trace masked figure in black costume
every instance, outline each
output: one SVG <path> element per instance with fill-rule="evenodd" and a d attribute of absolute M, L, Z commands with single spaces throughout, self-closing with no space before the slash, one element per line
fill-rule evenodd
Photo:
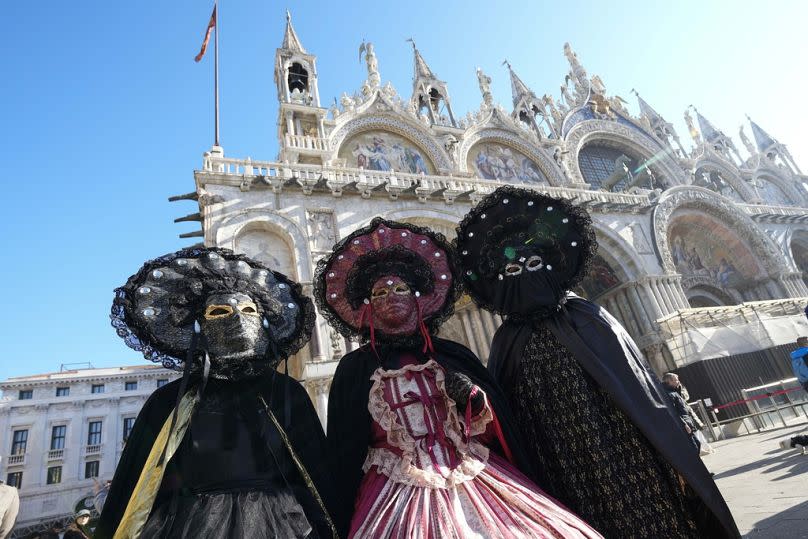
<path fill-rule="evenodd" d="M 167 367 L 183 369 L 183 378 L 157 389 L 142 408 L 127 442 L 107 496 L 95 537 L 136 538 L 210 538 L 331 537 L 336 534 L 328 513 L 333 494 L 327 465 L 323 430 L 306 392 L 297 381 L 276 371 L 279 362 L 299 350 L 309 339 L 314 317 L 312 301 L 302 295 L 300 285 L 246 257 L 221 249 L 188 249 L 149 261 L 116 292 L 112 312 L 112 324 L 129 346 Z"/>
<path fill-rule="evenodd" d="M 457 244 L 466 289 L 478 305 L 507 318 L 493 338 L 488 367 L 506 393 L 539 483 L 608 538 L 657 538 L 738 537 L 738 533 L 726 503 L 692 447 L 677 415 L 671 409 L 666 392 L 623 327 L 601 307 L 568 292 L 584 277 L 598 246 L 588 213 L 567 201 L 512 187 L 502 187 L 481 201 L 460 223 Z"/>
<path fill-rule="evenodd" d="M 329 395 L 328 440 L 340 502 L 335 519 L 343 536 L 363 538 L 544 538 L 595 539 L 601 537 L 591 527 L 550 498 L 516 469 L 513 462 L 523 463 L 503 398 L 480 361 L 466 347 L 431 335 L 451 313 L 459 290 L 453 251 L 441 235 L 417 226 L 375 218 L 368 226 L 348 235 L 318 267 L 315 295 L 322 312 L 345 336 L 365 336 L 367 344 L 341 358 Z"/>

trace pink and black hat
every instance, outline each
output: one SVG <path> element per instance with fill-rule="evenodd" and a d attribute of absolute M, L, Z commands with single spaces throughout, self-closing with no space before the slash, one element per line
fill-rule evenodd
<path fill-rule="evenodd" d="M 461 292 L 453 249 L 442 234 L 412 224 L 390 221 L 377 216 L 366 226 L 355 231 L 335 245 L 334 251 L 319 262 L 315 279 L 315 298 L 320 311 L 341 334 L 347 337 L 370 338 L 372 322 L 369 312 L 372 287 L 380 277 L 391 275 L 399 276 L 413 290 L 422 321 L 430 333 L 436 332 L 438 328 L 453 312 L 454 304 Z M 376 331 L 376 339 L 385 340 L 385 335 Z M 401 342 L 402 336 L 395 336 L 396 342 Z"/>

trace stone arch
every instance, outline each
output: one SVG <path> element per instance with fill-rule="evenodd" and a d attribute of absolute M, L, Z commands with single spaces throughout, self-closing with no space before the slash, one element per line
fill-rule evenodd
<path fill-rule="evenodd" d="M 329 138 L 329 148 L 336 157 L 345 143 L 356 136 L 368 131 L 385 131 L 399 136 L 410 142 L 428 158 L 438 173 L 450 173 L 453 166 L 449 157 L 444 149 L 424 127 L 399 115 L 388 113 L 381 113 L 361 114 L 348 120 L 334 131 Z"/>
<path fill-rule="evenodd" d="M 598 254 L 605 254 L 604 258 L 608 261 L 617 272 L 622 282 L 630 282 L 639 278 L 642 273 L 642 263 L 636 254 L 634 248 L 627 243 L 622 237 L 607 226 L 593 220 L 593 225 L 599 246 L 598 249 Z"/>
<path fill-rule="evenodd" d="M 472 173 L 476 172 L 468 167 L 468 160 L 471 153 L 477 146 L 487 143 L 495 143 L 515 150 L 522 154 L 535 164 L 543 176 L 546 183 L 553 186 L 560 186 L 566 183 L 563 174 L 550 156 L 540 148 L 530 143 L 523 134 L 499 126 L 485 125 L 466 134 L 458 150 L 458 167 L 461 172 Z"/>
<path fill-rule="evenodd" d="M 716 287 L 709 285 L 697 285 L 685 291 L 686 298 L 692 308 L 710 307 L 733 305 L 739 301 L 726 292 Z"/>
<path fill-rule="evenodd" d="M 684 173 L 675 161 L 672 150 L 662 146 L 657 142 L 637 129 L 614 121 L 598 120 L 586 120 L 575 125 L 565 137 L 566 143 L 571 156 L 570 163 L 571 174 L 581 183 L 586 183 L 579 164 L 579 156 L 582 149 L 589 144 L 596 143 L 627 151 L 645 160 L 655 157 L 654 163 L 648 167 L 654 171 L 658 181 L 662 182 L 665 187 L 686 184 Z"/>
<path fill-rule="evenodd" d="M 791 256 L 791 261 L 795 269 L 802 273 L 802 280 L 808 287 L 808 230 L 804 229 L 799 229 L 795 230 L 791 229 L 786 246 L 788 252 Z"/>
<path fill-rule="evenodd" d="M 456 235 L 455 229 L 463 216 L 459 209 L 455 211 L 448 211 L 435 208 L 426 209 L 422 206 L 419 208 L 409 208 L 394 210 L 388 212 L 383 216 L 388 219 L 406 222 L 422 226 L 427 226 L 445 235 L 450 242 Z"/>
<path fill-rule="evenodd" d="M 726 164 L 716 159 L 708 159 L 697 162 L 693 169 L 696 175 L 694 182 L 697 186 L 699 181 L 698 175 L 702 169 L 706 169 L 711 172 L 717 172 L 721 174 L 721 178 L 737 193 L 741 200 L 736 200 L 736 202 L 745 202 L 754 203 L 759 201 L 759 197 L 755 193 L 753 189 L 739 176 L 738 172 Z M 724 194 L 711 188 L 713 191 L 723 195 Z M 732 199 L 733 197 L 726 197 Z"/>
<path fill-rule="evenodd" d="M 313 277 L 312 270 L 312 265 L 305 234 L 294 220 L 286 216 L 264 210 L 254 209 L 244 211 L 229 217 L 221 223 L 216 232 L 216 244 L 228 247 L 236 252 L 240 252 L 240 248 L 245 245 L 238 245 L 249 235 L 256 234 L 256 242 L 258 234 L 264 233 L 273 236 L 283 242 L 289 250 L 294 273 L 288 276 L 294 280 L 303 283 L 310 283 Z M 260 250 L 261 246 L 256 244 L 254 248 Z M 253 252 L 247 255 L 256 256 Z"/>
<path fill-rule="evenodd" d="M 677 210 L 687 208 L 703 211 L 732 228 L 740 237 L 745 239 L 747 245 L 758 258 L 768 275 L 774 277 L 786 271 L 779 249 L 769 237 L 746 214 L 722 197 L 707 189 L 690 186 L 678 186 L 665 191 L 658 201 L 653 214 L 653 223 L 654 241 L 661 264 L 668 274 L 676 273 L 676 268 L 667 238 L 667 233 L 673 213 Z"/>

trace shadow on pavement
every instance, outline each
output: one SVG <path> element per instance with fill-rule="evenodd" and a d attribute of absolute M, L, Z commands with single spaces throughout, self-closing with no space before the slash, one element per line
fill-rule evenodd
<path fill-rule="evenodd" d="M 781 449 L 777 451 L 770 451 L 764 454 L 769 456 L 765 456 L 755 461 L 730 469 L 714 474 L 714 480 L 730 477 L 748 472 L 754 470 L 762 468 L 761 473 L 766 474 L 772 474 L 790 468 L 784 475 L 779 475 L 771 480 L 780 480 L 792 476 L 808 472 L 808 455 L 804 455 L 799 451 L 794 449 L 784 450 Z M 805 479 L 808 481 L 808 474 Z"/>
<path fill-rule="evenodd" d="M 808 501 L 806 501 L 779 513 L 775 514 L 760 521 L 755 524 L 754 529 L 743 537 L 753 539 L 808 539 Z"/>

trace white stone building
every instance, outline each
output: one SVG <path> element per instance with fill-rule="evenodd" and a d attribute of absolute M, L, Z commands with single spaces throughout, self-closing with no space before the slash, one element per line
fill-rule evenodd
<path fill-rule="evenodd" d="M 93 492 L 94 480 L 103 481 L 111 479 L 123 448 L 125 440 L 144 402 L 156 388 L 176 378 L 179 374 L 159 366 L 146 365 L 130 367 L 66 370 L 60 372 L 11 378 L 0 383 L 3 396 L 0 400 L 0 472 L 6 483 L 19 487 L 21 504 L 16 529 L 71 515 L 77 502 Z"/>
<path fill-rule="evenodd" d="M 639 114 L 630 113 L 623 98 L 609 94 L 600 76 L 589 76 L 569 44 L 563 46 L 570 67 L 558 98 L 534 93 L 508 64 L 513 106 L 496 105 L 486 73 L 476 71 L 481 97 L 479 108 L 459 118 L 452 108 L 447 84 L 436 76 L 413 43 L 414 76 L 411 96 L 404 96 L 382 79 L 372 43 L 363 45 L 368 77 L 327 109 L 320 104 L 316 55 L 306 50 L 288 18 L 284 37 L 274 59 L 279 110 L 277 128 L 280 151 L 274 160 L 227 157 L 219 146 L 205 153 L 201 169 L 194 171 L 195 190 L 171 200 L 195 200 L 199 209 L 176 221 L 199 221 L 202 229 L 181 236 L 202 238 L 204 245 L 225 247 L 248 254 L 300 281 L 310 291 L 316 263 L 338 240 L 377 215 L 427 225 L 453 238 L 455 225 L 476 202 L 502 184 L 517 184 L 574 200 L 591 211 L 600 245 L 600 256 L 580 292 L 604 306 L 624 324 L 658 372 L 677 369 L 697 396 L 711 396 L 715 403 L 728 402 L 749 381 L 756 385 L 786 368 L 778 348 L 808 330 L 802 310 L 808 298 L 804 273 L 808 270 L 808 182 L 785 147 L 750 120 L 754 143 L 741 131 L 744 152 L 694 108 L 684 113 L 689 128 L 687 148 L 669 123 L 638 95 Z M 357 344 L 346 342 L 319 317 L 311 343 L 292 360 L 290 371 L 303 380 L 324 419 L 330 378 L 340 357 Z M 463 299 L 443 332 L 487 359 L 490 340 L 500 320 Z M 744 363 L 742 375 L 734 376 L 740 354 L 763 354 Z"/>

